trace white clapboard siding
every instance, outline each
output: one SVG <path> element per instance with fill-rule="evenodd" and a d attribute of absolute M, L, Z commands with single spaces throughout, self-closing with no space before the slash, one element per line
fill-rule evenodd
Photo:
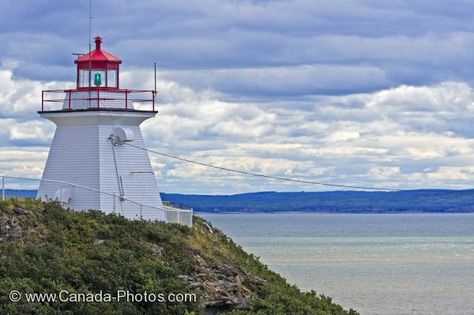
<path fill-rule="evenodd" d="M 154 113 L 144 112 L 102 111 L 73 111 L 71 112 L 58 112 L 42 113 L 42 116 L 54 122 L 57 126 L 42 179 L 61 180 L 85 186 L 105 192 L 116 194 L 114 210 L 114 201 L 112 196 L 74 187 L 72 197 L 68 202 L 69 207 L 76 210 L 98 209 L 108 213 L 115 211 L 129 218 L 137 218 L 167 220 L 164 211 L 156 209 L 163 206 L 147 152 L 127 145 L 118 145 L 114 147 L 117 165 L 116 171 L 111 141 L 109 139 L 116 127 L 125 128 L 133 132 L 133 144 L 142 147 L 146 147 L 139 126 L 143 121 L 154 116 Z M 62 185 L 45 181 L 39 186 L 38 197 L 43 199 L 52 198 Z M 120 193 L 117 173 L 122 178 L 124 197 L 146 206 L 141 206 L 120 198 Z"/>

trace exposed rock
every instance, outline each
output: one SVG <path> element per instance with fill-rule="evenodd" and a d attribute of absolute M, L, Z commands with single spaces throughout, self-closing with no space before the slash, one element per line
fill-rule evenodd
<path fill-rule="evenodd" d="M 246 281 L 252 284 L 259 286 L 265 284 L 267 281 L 258 277 L 252 275 L 246 271 L 244 271 L 244 272 L 246 276 Z"/>
<path fill-rule="evenodd" d="M 159 257 L 163 256 L 163 248 L 153 243 L 151 243 L 152 256 L 156 256 Z"/>
<path fill-rule="evenodd" d="M 30 215 L 31 213 L 31 211 L 18 207 L 15 207 L 13 210 L 15 214 L 22 215 Z"/>
<path fill-rule="evenodd" d="M 97 239 L 94 241 L 94 245 L 100 245 L 104 243 L 106 241 L 102 239 Z"/>
<path fill-rule="evenodd" d="M 22 228 L 18 225 L 18 221 L 15 217 L 9 218 L 5 218 L 3 217 L 0 222 L 0 242 L 9 241 L 14 240 L 21 239 L 23 232 Z"/>
<path fill-rule="evenodd" d="M 191 289 L 202 288 L 202 283 L 198 282 L 191 282 L 190 281 L 189 286 Z"/>
<path fill-rule="evenodd" d="M 178 275 L 177 278 L 185 281 L 189 281 L 188 282 L 192 280 L 192 277 L 187 275 Z"/>
<path fill-rule="evenodd" d="M 207 222 L 206 222 L 201 223 L 205 226 L 209 233 L 213 234 L 214 232 L 213 230 Z"/>
<path fill-rule="evenodd" d="M 264 285 L 265 281 L 233 266 L 225 264 L 210 263 L 200 256 L 195 254 L 195 271 L 190 275 L 179 275 L 178 278 L 186 281 L 191 288 L 201 288 L 203 292 L 202 298 L 205 306 L 207 314 L 217 314 L 222 311 L 231 309 L 250 310 L 252 308 L 248 301 L 252 296 L 251 290 L 245 285 L 249 284 L 258 285 Z"/>

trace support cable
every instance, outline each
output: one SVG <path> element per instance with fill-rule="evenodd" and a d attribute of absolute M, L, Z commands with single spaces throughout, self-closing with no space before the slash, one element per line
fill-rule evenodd
<path fill-rule="evenodd" d="M 149 149 L 131 144 L 132 143 L 123 143 L 126 145 L 139 149 L 143 150 L 169 158 L 193 164 L 207 167 L 229 172 L 245 175 L 276 180 L 290 182 L 323 186 L 342 188 L 360 189 L 364 190 L 393 192 L 394 191 L 401 191 L 397 189 L 379 187 L 381 188 L 364 186 L 344 184 L 339 184 L 323 182 L 297 179 L 291 178 L 268 175 L 259 173 L 255 173 L 247 171 L 234 169 L 197 161 L 168 154 Z"/>

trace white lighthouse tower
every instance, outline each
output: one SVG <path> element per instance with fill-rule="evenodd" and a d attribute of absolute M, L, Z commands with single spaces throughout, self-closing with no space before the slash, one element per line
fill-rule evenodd
<path fill-rule="evenodd" d="M 156 90 L 132 90 L 119 88 L 120 77 L 119 68 L 122 61 L 101 48 L 102 38 L 95 37 L 95 50 L 76 59 L 77 71 L 77 85 L 75 89 L 60 91 L 43 91 L 42 107 L 39 115 L 54 122 L 57 126 L 37 196 L 43 200 L 54 199 L 75 210 L 97 209 L 107 213 L 116 212 L 128 218 L 137 218 L 167 220 L 147 152 L 136 147 L 145 147 L 140 127 L 141 123 L 156 115 L 155 104 Z"/>

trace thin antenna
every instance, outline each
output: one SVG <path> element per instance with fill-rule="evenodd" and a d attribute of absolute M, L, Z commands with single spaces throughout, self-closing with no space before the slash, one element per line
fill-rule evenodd
<path fill-rule="evenodd" d="M 89 0 L 89 29 L 88 40 L 89 54 L 91 51 L 91 46 L 92 28 L 92 0 Z"/>
<path fill-rule="evenodd" d="M 153 99 L 153 110 L 155 110 L 155 106 L 157 91 L 157 66 L 155 61 L 154 64 L 154 82 Z"/>
<path fill-rule="evenodd" d="M 89 66 L 88 73 L 88 85 L 89 89 L 88 93 L 89 95 L 88 100 L 89 98 L 88 104 L 89 102 L 88 106 L 91 107 L 91 92 L 90 88 L 91 84 L 91 71 L 92 73 L 91 64 L 91 49 L 92 29 L 92 0 L 89 0 L 89 25 L 88 42 L 88 46 L 89 50 L 88 55 Z"/>
<path fill-rule="evenodd" d="M 157 90 L 157 65 L 155 61 L 154 63 L 154 91 L 156 94 Z"/>

